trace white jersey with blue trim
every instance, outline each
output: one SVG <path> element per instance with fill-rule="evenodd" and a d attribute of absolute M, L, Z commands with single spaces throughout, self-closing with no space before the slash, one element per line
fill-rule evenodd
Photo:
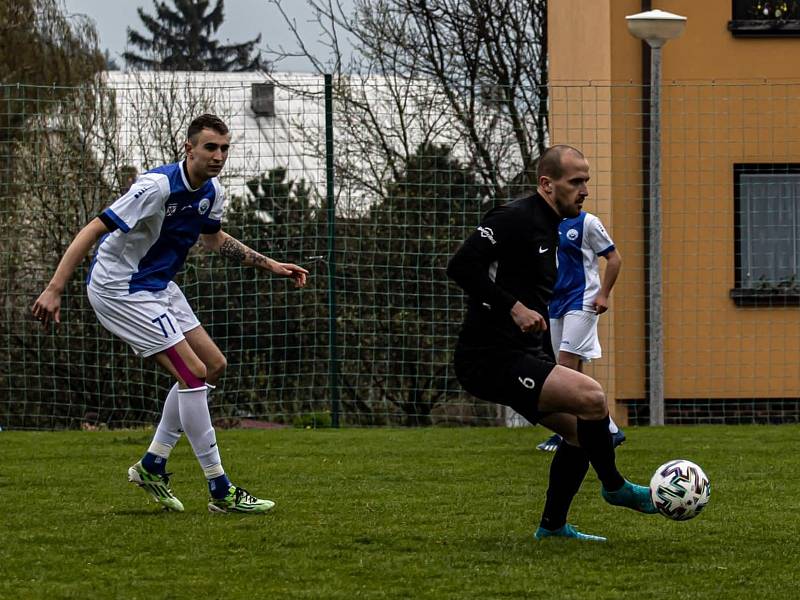
<path fill-rule="evenodd" d="M 552 298 L 549 306 L 550 318 L 561 318 L 568 312 L 574 310 L 585 310 L 594 312 L 593 302 L 601 286 L 598 260 L 597 256 L 604 256 L 614 250 L 614 244 L 598 217 L 583 211 L 576 217 L 563 220 L 559 225 L 558 274 Z"/>
<path fill-rule="evenodd" d="M 208 180 L 195 190 L 190 187 L 182 161 L 159 167 L 140 176 L 128 191 L 101 213 L 100 218 L 108 224 L 112 222 L 118 227 L 100 240 L 87 282 L 95 289 L 126 294 L 144 290 L 157 291 L 165 289 L 184 263 L 189 250 L 197 241 L 201 233 L 214 233 L 220 230 L 224 204 L 224 195 L 218 180 L 214 178 Z"/>

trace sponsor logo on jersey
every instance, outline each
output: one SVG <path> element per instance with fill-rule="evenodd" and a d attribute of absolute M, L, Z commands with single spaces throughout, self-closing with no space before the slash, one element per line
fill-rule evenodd
<path fill-rule="evenodd" d="M 174 215 L 177 211 L 177 203 L 171 203 L 166 206 L 166 216 L 168 217 Z"/>
<path fill-rule="evenodd" d="M 567 238 L 571 241 L 573 241 L 577 239 L 579 235 L 579 233 L 576 229 L 572 228 L 567 231 Z"/>
<path fill-rule="evenodd" d="M 479 226 L 477 229 L 480 233 L 481 237 L 486 238 L 494 245 L 497 243 L 494 237 L 494 233 L 492 229 L 488 227 Z"/>
<path fill-rule="evenodd" d="M 208 212 L 210 207 L 211 203 L 209 198 L 204 198 L 199 202 L 198 209 L 199 214 L 204 215 Z"/>

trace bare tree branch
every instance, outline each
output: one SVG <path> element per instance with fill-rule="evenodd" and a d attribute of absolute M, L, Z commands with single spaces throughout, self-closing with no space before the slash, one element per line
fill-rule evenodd
<path fill-rule="evenodd" d="M 386 182 L 403 170 L 407 159 L 420 143 L 445 143 L 480 175 L 490 197 L 499 198 L 522 192 L 533 184 L 536 160 L 547 144 L 546 0 L 355 0 L 353 14 L 345 15 L 339 0 L 306 0 L 316 15 L 321 41 L 331 52 L 327 61 L 316 56 L 278 0 L 269 0 L 277 6 L 296 39 L 299 51 L 292 54 L 282 51 L 275 63 L 288 56 L 307 56 L 317 73 L 339 74 L 334 90 L 337 148 L 346 148 L 346 158 L 337 155 L 335 164 L 340 181 L 347 176 L 358 187 L 371 194 L 383 194 Z M 345 69 L 341 44 L 346 37 L 355 50 Z M 310 137 L 320 132 L 307 131 Z"/>

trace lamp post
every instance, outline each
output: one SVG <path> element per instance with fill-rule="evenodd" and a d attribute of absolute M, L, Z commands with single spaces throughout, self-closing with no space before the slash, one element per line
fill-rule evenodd
<path fill-rule="evenodd" d="M 661 207 L 661 147 L 660 102 L 661 72 L 661 49 L 666 42 L 681 35 L 686 23 L 686 17 L 659 10 L 651 10 L 626 17 L 629 32 L 634 36 L 647 42 L 651 49 L 650 118 L 649 195 L 649 238 L 650 250 L 648 259 L 649 273 L 649 372 L 650 386 L 649 391 L 650 425 L 664 425 L 664 373 L 662 299 L 662 230 Z"/>

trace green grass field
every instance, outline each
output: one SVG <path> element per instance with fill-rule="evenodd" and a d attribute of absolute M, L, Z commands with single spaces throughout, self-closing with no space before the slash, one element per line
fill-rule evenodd
<path fill-rule="evenodd" d="M 570 520 L 586 531 L 608 535 L 610 542 L 602 545 L 560 541 L 534 542 L 532 535 L 540 517 L 550 456 L 533 449 L 545 435 L 544 429 L 446 429 L 221 431 L 218 436 L 225 465 L 235 482 L 279 503 L 268 516 L 211 515 L 207 512 L 205 483 L 186 440 L 181 441 L 170 462 L 175 490 L 186 506 L 185 514 L 163 513 L 126 479 L 126 468 L 141 456 L 151 437 L 147 431 L 30 433 L 0 432 L 0 490 L 3 542 L 0 546 L 0 598 L 227 598 L 615 598 L 796 598 L 800 596 L 798 426 L 627 428 L 628 441 L 617 454 L 622 472 L 634 480 L 646 481 L 655 467 L 673 457 L 698 461 L 712 481 L 712 498 L 704 514 L 692 521 L 680 523 L 605 505 L 592 471 L 574 504 Z"/>

